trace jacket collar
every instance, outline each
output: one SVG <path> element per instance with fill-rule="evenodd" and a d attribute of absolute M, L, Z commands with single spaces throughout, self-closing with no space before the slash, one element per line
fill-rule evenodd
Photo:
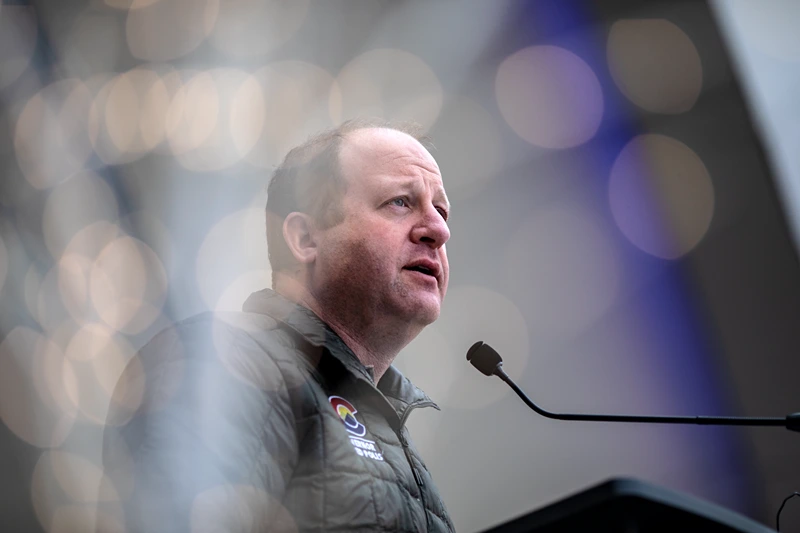
<path fill-rule="evenodd" d="M 270 289 L 264 289 L 250 295 L 243 305 L 243 311 L 267 315 L 285 324 L 303 337 L 313 346 L 325 348 L 355 376 L 375 386 L 371 370 L 366 367 L 338 335 L 312 311 L 305 307 L 289 300 Z M 389 366 L 376 387 L 388 400 L 401 418 L 409 406 L 420 407 L 429 406 L 440 409 L 427 395 L 393 366 Z"/>

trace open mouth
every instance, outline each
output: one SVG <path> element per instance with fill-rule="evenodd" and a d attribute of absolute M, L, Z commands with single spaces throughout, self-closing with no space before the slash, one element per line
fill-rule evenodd
<path fill-rule="evenodd" d="M 438 283 L 438 279 L 435 274 L 433 270 L 427 267 L 420 265 L 416 265 L 418 266 L 405 267 L 406 271 L 407 270 L 418 272 L 430 277 L 430 278 Z"/>
<path fill-rule="evenodd" d="M 406 267 L 407 270 L 417 271 L 427 275 L 434 276 L 433 271 L 423 266 L 414 266 L 412 267 Z"/>

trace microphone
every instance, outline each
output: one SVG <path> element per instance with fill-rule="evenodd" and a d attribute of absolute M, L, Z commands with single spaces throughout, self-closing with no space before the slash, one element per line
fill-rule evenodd
<path fill-rule="evenodd" d="M 469 362 L 482 373 L 488 376 L 496 375 L 510 386 L 523 402 L 540 415 L 551 419 L 566 420 L 609 422 L 655 423 L 666 424 L 689 424 L 712 425 L 751 426 L 780 426 L 792 431 L 800 431 L 800 413 L 795 413 L 782 417 L 736 417 L 714 416 L 648 416 L 626 415 L 610 415 L 567 413 L 556 413 L 550 412 L 538 406 L 528 397 L 504 371 L 502 359 L 498 352 L 482 341 L 478 341 L 469 348 L 466 357 Z"/>

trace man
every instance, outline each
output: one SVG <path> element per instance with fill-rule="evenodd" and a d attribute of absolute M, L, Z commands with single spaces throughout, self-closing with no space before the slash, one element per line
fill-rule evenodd
<path fill-rule="evenodd" d="M 410 441 L 405 423 L 413 409 L 438 406 L 390 365 L 400 350 L 438 317 L 450 275 L 445 246 L 450 234 L 447 224 L 450 209 L 437 163 L 410 129 L 378 123 L 348 122 L 293 149 L 271 179 L 267 209 L 267 231 L 274 290 L 259 291 L 246 300 L 244 313 L 191 318 L 156 336 L 128 367 L 116 390 L 109 421 L 104 447 L 106 473 L 118 495 L 127 531 L 453 531 L 452 523 L 422 460 Z"/>

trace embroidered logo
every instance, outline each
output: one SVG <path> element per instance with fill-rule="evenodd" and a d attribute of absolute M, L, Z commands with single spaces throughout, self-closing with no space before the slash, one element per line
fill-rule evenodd
<path fill-rule="evenodd" d="M 376 447 L 375 442 L 362 438 L 366 433 L 366 427 L 357 420 L 355 416 L 357 411 L 353 405 L 345 399 L 338 396 L 330 396 L 329 401 L 337 414 L 343 422 L 347 431 L 350 433 L 349 438 L 356 452 L 359 456 L 366 457 L 379 461 L 384 461 L 383 457 Z"/>
<path fill-rule="evenodd" d="M 366 429 L 364 425 L 359 422 L 355 417 L 357 410 L 346 400 L 338 396 L 330 396 L 329 400 L 334 409 L 343 422 L 347 431 L 354 435 L 361 437 L 365 435 Z"/>

